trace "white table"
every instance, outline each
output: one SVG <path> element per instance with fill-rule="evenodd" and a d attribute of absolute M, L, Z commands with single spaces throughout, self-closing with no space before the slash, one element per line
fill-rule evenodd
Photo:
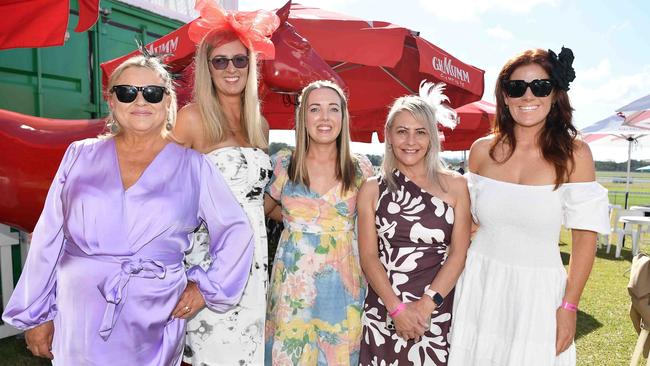
<path fill-rule="evenodd" d="M 643 215 L 650 213 L 650 207 L 648 206 L 631 206 L 629 209 L 631 210 L 643 212 L 645 214 Z"/>
<path fill-rule="evenodd" d="M 639 253 L 639 243 L 640 235 L 643 230 L 643 226 L 650 225 L 650 217 L 640 216 L 621 216 L 618 221 L 624 224 L 628 224 L 633 225 L 632 244 L 632 252 L 633 256 Z M 623 239 L 624 235 L 619 235 L 618 241 L 621 242 Z M 620 250 L 618 246 L 617 251 Z"/>

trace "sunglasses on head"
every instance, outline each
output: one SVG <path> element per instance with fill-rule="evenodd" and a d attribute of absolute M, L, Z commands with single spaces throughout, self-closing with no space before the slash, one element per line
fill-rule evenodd
<path fill-rule="evenodd" d="M 525 93 L 527 88 L 530 87 L 532 94 L 537 97 L 546 97 L 552 92 L 554 85 L 552 80 L 548 79 L 536 79 L 530 82 L 527 82 L 523 80 L 504 80 L 502 83 L 503 89 L 509 97 L 514 98 L 522 97 Z"/>
<path fill-rule="evenodd" d="M 213 67 L 217 70 L 223 70 L 227 68 L 230 61 L 232 61 L 233 67 L 241 69 L 247 67 L 249 63 L 249 56 L 241 54 L 240 55 L 236 55 L 231 58 L 228 58 L 224 56 L 217 56 L 211 59 L 211 63 Z"/>
<path fill-rule="evenodd" d="M 142 92 L 143 98 L 150 103 L 158 103 L 162 101 L 164 94 L 169 92 L 166 87 L 154 85 L 144 86 L 122 85 L 116 85 L 111 88 L 111 92 L 115 94 L 119 102 L 126 103 L 130 103 L 136 100 L 138 92 Z"/>

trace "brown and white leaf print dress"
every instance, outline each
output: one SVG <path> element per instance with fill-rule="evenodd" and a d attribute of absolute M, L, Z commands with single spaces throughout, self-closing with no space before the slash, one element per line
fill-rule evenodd
<path fill-rule="evenodd" d="M 380 260 L 387 272 L 389 280 L 395 293 L 405 303 L 416 301 L 423 296 L 426 286 L 430 284 L 444 263 L 450 243 L 454 219 L 454 209 L 447 203 L 423 190 L 413 182 L 396 170 L 394 174 L 398 189 L 394 192 L 390 192 L 382 176 L 379 181 L 379 196 L 375 217 L 378 236 L 378 247 Z M 447 365 L 448 346 L 447 337 L 451 322 L 453 290 L 446 298 L 442 306 L 434 311 L 431 317 L 430 328 L 417 344 L 414 340 L 406 341 L 396 335 L 395 331 L 386 328 L 387 309 L 373 289 L 369 286 L 364 305 L 362 320 L 363 328 L 360 361 L 361 366 Z"/>

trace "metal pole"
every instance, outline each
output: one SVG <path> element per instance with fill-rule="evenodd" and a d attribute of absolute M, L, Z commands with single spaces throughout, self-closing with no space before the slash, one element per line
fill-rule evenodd
<path fill-rule="evenodd" d="M 628 207 L 629 188 L 630 182 L 631 159 L 632 143 L 634 140 L 634 138 L 630 137 L 627 138 L 628 144 L 628 150 L 627 171 L 626 185 L 625 194 L 625 209 L 629 208 Z"/>

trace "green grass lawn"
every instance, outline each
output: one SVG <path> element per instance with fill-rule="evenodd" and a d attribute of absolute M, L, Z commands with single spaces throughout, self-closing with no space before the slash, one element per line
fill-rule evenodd
<path fill-rule="evenodd" d="M 576 340 L 578 360 L 577 366 L 606 365 L 617 366 L 629 364 L 631 356 L 637 337 L 629 317 L 629 306 L 630 302 L 627 287 L 631 262 L 630 237 L 626 241 L 627 246 L 623 250 L 621 259 L 614 259 L 615 246 L 607 255 L 605 247 L 598 250 L 594 266 L 581 300 L 577 328 Z M 569 231 L 563 231 L 561 241 L 560 248 L 565 265 L 567 265 L 571 248 Z M 649 251 L 650 236 L 643 238 L 642 250 Z"/>

